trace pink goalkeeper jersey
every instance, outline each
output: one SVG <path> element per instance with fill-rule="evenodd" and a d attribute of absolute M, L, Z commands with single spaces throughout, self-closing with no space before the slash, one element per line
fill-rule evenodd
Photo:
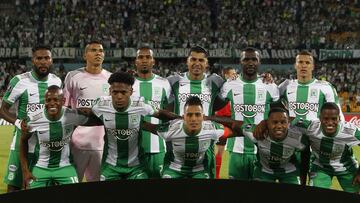
<path fill-rule="evenodd" d="M 66 97 L 65 105 L 74 108 L 91 108 L 95 100 L 101 96 L 109 96 L 109 85 L 107 81 L 111 74 L 110 72 L 104 69 L 102 71 L 100 74 L 91 74 L 85 71 L 83 67 L 79 69 L 75 70 L 68 73 L 65 79 L 64 93 L 65 99 Z M 76 146 L 81 149 L 88 150 L 103 150 L 104 140 L 103 141 L 104 131 L 104 127 L 102 126 L 87 127 L 83 126 L 78 126 L 74 131 L 72 137 L 72 144 Z"/>

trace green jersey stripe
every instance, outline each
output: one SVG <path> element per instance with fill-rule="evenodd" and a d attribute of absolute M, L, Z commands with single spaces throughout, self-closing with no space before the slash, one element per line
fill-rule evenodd
<path fill-rule="evenodd" d="M 21 80 L 17 77 L 14 77 L 10 82 L 8 88 L 3 97 L 3 101 L 5 101 L 9 104 L 13 104 L 14 103 L 8 100 L 10 93 L 11 95 L 12 89 L 12 88 L 16 86 L 16 84 Z"/>
<path fill-rule="evenodd" d="M 333 146 L 333 139 L 326 137 L 324 137 L 321 139 L 320 146 L 319 161 L 322 165 L 331 167 L 330 162 L 330 156 L 332 152 Z"/>
<path fill-rule="evenodd" d="M 296 102 L 301 103 L 306 103 L 307 101 L 308 96 L 309 88 L 308 86 L 299 85 L 297 89 Z M 298 109 L 294 111 L 298 112 L 299 113 L 295 116 L 300 119 L 301 118 L 303 118 L 303 120 L 306 120 L 306 110 L 304 109 Z"/>
<path fill-rule="evenodd" d="M 178 116 L 180 113 L 180 107 L 179 92 L 179 81 L 178 81 L 174 83 L 172 87 L 172 89 L 174 96 L 175 103 L 174 107 L 174 111 Z"/>
<path fill-rule="evenodd" d="M 317 117 L 320 118 L 320 110 L 322 107 L 324 103 L 323 101 L 327 100 L 325 98 L 325 97 L 324 93 L 321 91 L 320 91 L 318 103 L 319 105 L 319 109 L 317 113 Z"/>
<path fill-rule="evenodd" d="M 45 93 L 48 87 L 48 84 L 46 83 L 38 83 L 38 88 L 39 100 L 41 104 L 46 103 L 44 102 L 45 98 Z"/>
<path fill-rule="evenodd" d="M 246 83 L 248 84 L 244 84 L 243 89 L 244 95 L 248 95 L 244 97 L 244 104 L 246 104 L 250 105 L 255 104 L 256 98 L 256 94 L 253 93 L 256 92 L 256 88 L 255 84 Z M 244 153 L 253 153 L 254 151 L 254 144 L 248 137 L 244 137 Z M 255 123 L 254 117 L 252 116 L 254 113 L 255 112 L 248 111 L 244 111 L 244 115 L 249 115 L 249 117 L 244 117 L 244 123 Z"/>
<path fill-rule="evenodd" d="M 185 150 L 184 165 L 189 167 L 193 167 L 197 165 L 199 146 L 199 141 L 197 136 L 190 136 L 185 138 Z"/>
<path fill-rule="evenodd" d="M 270 147 L 270 156 L 269 165 L 271 169 L 281 169 L 278 167 L 282 164 L 280 162 L 282 155 L 283 157 L 283 144 L 281 143 L 277 143 L 271 142 Z M 278 170 L 274 170 L 277 171 L 278 173 Z"/>
<path fill-rule="evenodd" d="M 128 140 L 116 140 L 117 142 L 117 155 L 118 153 L 117 161 L 116 165 L 124 166 L 128 166 L 129 149 L 129 145 Z M 115 115 L 115 119 L 116 129 L 128 129 L 129 127 L 129 122 L 128 124 L 129 119 L 128 116 L 128 112 L 116 112 Z"/>
<path fill-rule="evenodd" d="M 56 122 L 50 122 L 50 142 L 55 142 L 63 139 L 63 128 L 60 120 Z M 55 168 L 59 167 L 62 153 L 62 150 L 58 150 L 60 151 L 50 151 L 50 158 L 48 167 L 51 168 Z"/>
<path fill-rule="evenodd" d="M 152 91 L 152 83 L 148 82 L 141 81 L 139 84 L 140 88 L 140 95 L 145 98 L 145 101 L 151 101 L 152 99 L 153 92 Z M 142 130 L 141 133 L 142 135 L 140 139 L 144 140 L 146 139 L 150 139 L 151 133 L 148 131 L 146 131 Z M 151 142 L 149 141 L 147 142 L 141 142 L 143 146 L 144 149 L 150 149 L 151 147 Z M 143 120 L 151 123 L 151 118 L 150 116 L 146 116 L 142 118 L 145 119 Z"/>

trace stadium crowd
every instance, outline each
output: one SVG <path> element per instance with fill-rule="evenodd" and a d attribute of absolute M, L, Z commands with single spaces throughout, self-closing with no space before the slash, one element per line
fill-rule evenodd
<path fill-rule="evenodd" d="M 138 47 L 140 42 L 148 41 L 153 48 L 192 47 L 195 43 L 207 48 L 242 48 L 250 46 L 262 49 L 286 49 L 299 48 L 306 49 L 315 48 L 346 49 L 359 48 L 360 5 L 359 1 L 342 0 L 320 1 L 299 1 L 295 0 L 287 1 L 263 0 L 252 1 L 248 0 L 239 1 L 235 0 L 218 1 L 192 0 L 167 0 L 159 1 L 141 0 L 137 1 L 119 0 L 88 1 L 82 0 L 62 1 L 64 0 L 38 1 L 17 0 L 13 7 L 14 13 L 2 12 L 0 20 L 0 47 L 34 47 L 37 37 L 56 47 L 84 47 L 85 43 L 95 37 L 103 41 L 105 48 Z"/>

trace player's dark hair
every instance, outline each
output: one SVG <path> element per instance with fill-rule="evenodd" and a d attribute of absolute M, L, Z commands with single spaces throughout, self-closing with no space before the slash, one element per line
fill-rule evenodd
<path fill-rule="evenodd" d="M 209 55 L 207 50 L 204 48 L 198 45 L 191 47 L 189 52 L 188 56 L 190 56 L 191 52 L 204 53 L 205 57 L 208 58 L 208 54 Z"/>
<path fill-rule="evenodd" d="M 222 73 L 225 74 L 229 72 L 231 70 L 235 70 L 235 71 L 237 70 L 233 67 L 229 66 L 227 67 L 226 67 L 222 69 Z"/>
<path fill-rule="evenodd" d="M 313 57 L 312 53 L 306 50 L 303 50 L 299 52 L 299 54 L 298 52 L 296 56 L 303 55 L 305 55 Z"/>
<path fill-rule="evenodd" d="M 202 102 L 199 97 L 195 96 L 190 96 L 186 101 L 185 106 L 184 104 L 184 109 L 188 106 L 201 106 L 201 108 L 203 108 L 202 103 Z"/>
<path fill-rule="evenodd" d="M 258 57 L 260 61 L 260 51 L 257 49 L 253 47 L 248 47 L 244 48 L 241 52 L 240 57 L 241 62 L 245 56 L 245 53 L 248 52 L 252 52 L 256 53 L 256 54 Z"/>
<path fill-rule="evenodd" d="M 108 80 L 108 82 L 110 85 L 115 82 L 127 84 L 131 86 L 133 85 L 135 80 L 134 79 L 133 75 L 129 73 L 120 71 L 118 72 L 116 72 L 112 74 L 111 75 Z"/>
<path fill-rule="evenodd" d="M 51 47 L 48 45 L 42 44 L 40 45 L 36 45 L 36 46 L 32 48 L 32 53 L 33 53 L 39 50 L 47 50 L 51 52 Z"/>
<path fill-rule="evenodd" d="M 51 92 L 49 91 L 53 92 L 57 92 L 58 91 L 60 96 L 63 96 L 63 93 L 62 88 L 56 85 L 52 85 L 47 88 L 46 92 Z"/>
<path fill-rule="evenodd" d="M 326 102 L 326 104 L 325 102 L 321 108 L 320 113 L 322 113 L 325 109 L 332 110 L 337 110 L 338 114 L 340 113 L 340 110 L 337 104 L 333 102 Z"/>
<path fill-rule="evenodd" d="M 271 114 L 274 113 L 278 112 L 283 113 L 285 113 L 289 119 L 289 112 L 284 108 L 280 107 L 276 106 L 278 107 L 274 107 L 270 108 L 270 110 L 268 114 L 268 116 L 269 118 Z"/>

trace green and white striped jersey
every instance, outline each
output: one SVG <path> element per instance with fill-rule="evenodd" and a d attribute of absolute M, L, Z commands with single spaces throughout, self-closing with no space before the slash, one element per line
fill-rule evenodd
<path fill-rule="evenodd" d="M 356 159 L 353 154 L 352 147 L 360 144 L 360 129 L 356 126 L 354 124 L 343 121 L 340 121 L 337 131 L 335 135 L 331 137 L 324 135 L 322 130 L 320 120 L 315 120 L 310 122 L 309 123 L 306 133 L 309 137 L 312 153 L 315 158 L 311 163 L 318 166 L 323 170 L 332 173 L 340 174 L 348 171 L 352 169 L 358 168 L 358 163 Z"/>
<path fill-rule="evenodd" d="M 280 85 L 281 89 L 285 90 L 283 94 L 284 99 L 288 102 L 290 117 L 294 117 L 298 119 L 308 120 L 310 121 L 319 118 L 321 106 L 326 102 L 334 102 L 338 104 L 340 111 L 341 109 L 338 99 L 338 96 L 335 89 L 333 87 L 329 82 L 315 79 L 313 79 L 305 84 L 301 83 L 297 80 L 288 80 L 284 81 L 284 83 Z M 341 120 L 345 120 L 342 113 L 340 113 L 341 117 Z"/>
<path fill-rule="evenodd" d="M 172 147 L 173 159 L 172 159 L 169 167 L 174 170 L 188 173 L 201 171 L 205 169 L 208 162 L 205 157 L 206 152 L 213 144 L 220 137 L 224 134 L 224 127 L 220 124 L 214 122 L 208 121 L 203 121 L 201 131 L 196 135 L 188 135 L 184 130 L 184 121 L 177 119 L 164 124 L 160 124 L 157 129 L 158 135 L 164 138 L 166 142 L 171 142 Z"/>
<path fill-rule="evenodd" d="M 204 73 L 204 79 L 200 80 L 190 80 L 188 71 L 182 75 L 177 74 L 169 77 L 168 79 L 172 88 L 172 95 L 175 103 L 174 108 L 174 112 L 179 115 L 183 115 L 184 111 L 184 106 L 188 97 L 193 96 L 197 96 L 201 99 L 205 115 L 207 116 L 213 114 L 212 107 L 216 96 L 217 96 L 224 81 L 221 77 L 215 74 L 209 75 L 207 78 Z"/>
<path fill-rule="evenodd" d="M 27 113 L 31 113 L 44 108 L 45 93 L 48 87 L 48 86 L 55 85 L 61 87 L 62 83 L 60 78 L 59 78 L 53 74 L 49 73 L 47 80 L 43 81 L 40 80 L 35 76 L 34 72 L 30 71 L 25 73 L 14 76 L 10 81 L 8 88 L 3 97 L 3 101 L 11 105 L 15 104 L 16 114 L 18 119 L 23 119 L 27 117 Z M 15 150 L 19 151 L 19 142 L 21 133 L 19 129 L 15 128 L 14 136 L 12 142 L 11 146 L 11 150 Z M 36 140 L 30 138 L 29 143 L 29 152 L 34 152 L 35 144 Z"/>
<path fill-rule="evenodd" d="M 35 137 L 40 147 L 39 152 L 39 156 L 37 161 L 36 166 L 44 168 L 57 168 L 67 166 L 72 163 L 70 156 L 71 156 L 69 146 L 72 134 L 76 126 L 81 125 L 87 122 L 87 117 L 83 115 L 78 114 L 76 110 L 71 109 L 64 107 L 63 108 L 61 113 L 61 117 L 57 120 L 52 120 L 48 118 L 46 110 L 39 110 L 29 115 L 27 124 L 29 128 L 29 132 L 32 133 L 32 137 Z"/>
<path fill-rule="evenodd" d="M 169 102 L 171 92 L 171 88 L 169 83 L 167 79 L 161 77 L 155 74 L 154 73 L 150 79 L 144 79 L 137 77 L 135 78 L 135 82 L 133 86 L 133 92 L 132 96 L 139 97 L 144 97 L 146 103 L 152 105 L 154 109 L 158 110 L 159 109 L 164 109 Z M 164 140 L 158 136 L 151 133 L 147 131 L 141 130 L 141 146 L 145 153 L 157 153 L 166 151 L 166 146 Z M 154 117 L 146 116 L 145 115 L 144 120 L 150 122 L 154 124 L 158 124 L 162 121 Z"/>
<path fill-rule="evenodd" d="M 144 102 L 143 98 L 139 98 L 131 97 L 129 105 L 126 110 L 119 112 L 113 107 L 112 98 L 109 96 L 101 96 L 92 108 L 93 113 L 103 121 L 105 129 L 105 141 L 103 153 L 103 161 L 113 166 L 126 167 L 131 167 L 139 165 L 139 140 L 140 122 L 143 116 L 153 115 L 155 111 L 152 106 Z"/>
<path fill-rule="evenodd" d="M 279 92 L 277 86 L 274 84 L 264 84 L 260 78 L 252 81 L 246 81 L 241 76 L 235 80 L 230 80 L 226 81 L 221 89 L 221 97 L 228 99 L 230 101 L 231 115 L 232 119 L 242 121 L 247 124 L 257 124 L 266 119 L 270 108 L 270 103 L 274 102 L 279 100 Z M 257 150 L 253 143 L 249 138 L 245 137 L 236 137 L 234 138 L 228 138 L 226 146 L 226 150 L 232 152 L 248 154 L 256 154 Z"/>
<path fill-rule="evenodd" d="M 297 171 L 299 164 L 295 156 L 295 152 L 304 150 L 309 143 L 308 138 L 302 133 L 305 131 L 295 126 L 291 126 L 289 127 L 287 135 L 285 139 L 281 141 L 274 141 L 268 136 L 263 140 L 256 140 L 253 136 L 252 130 L 254 129 L 255 125 L 251 126 L 251 125 L 243 129 L 243 134 L 253 141 L 257 146 L 258 151 L 257 155 L 258 159 L 256 164 L 260 167 L 262 171 L 266 173 L 279 175 L 284 174 L 291 173 Z"/>

